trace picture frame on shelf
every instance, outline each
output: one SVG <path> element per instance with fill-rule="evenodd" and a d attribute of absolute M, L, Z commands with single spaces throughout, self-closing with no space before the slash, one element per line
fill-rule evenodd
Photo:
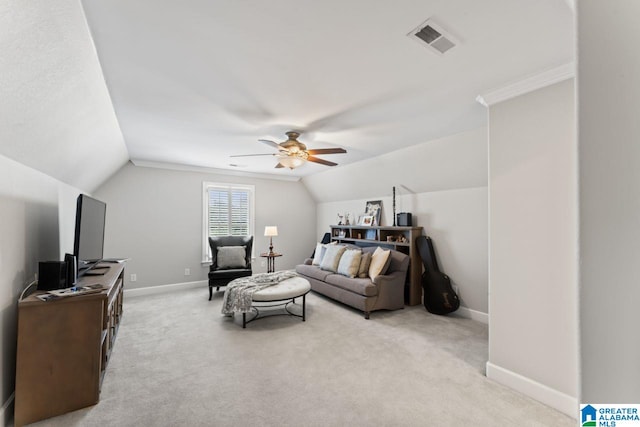
<path fill-rule="evenodd" d="M 374 217 L 375 216 L 369 215 L 362 215 L 360 218 L 359 225 L 366 226 L 371 226 L 373 225 Z"/>
<path fill-rule="evenodd" d="M 382 200 L 377 200 L 375 201 L 367 201 L 365 209 L 365 216 L 373 216 L 374 219 L 372 225 L 380 226 L 382 207 Z"/>
<path fill-rule="evenodd" d="M 366 230 L 365 237 L 365 239 L 370 240 L 376 240 L 376 230 L 374 229 L 368 229 L 370 230 Z"/>

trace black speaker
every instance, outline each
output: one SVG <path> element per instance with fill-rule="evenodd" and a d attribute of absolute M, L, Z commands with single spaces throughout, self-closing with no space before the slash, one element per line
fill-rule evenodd
<path fill-rule="evenodd" d="M 67 281 L 67 263 L 63 261 L 45 261 L 39 263 L 38 283 L 37 288 L 39 290 L 52 290 L 65 288 Z"/>
<path fill-rule="evenodd" d="M 412 214 L 410 213 L 398 213 L 397 216 L 397 226 L 412 226 Z"/>
<path fill-rule="evenodd" d="M 76 285 L 77 279 L 77 262 L 75 256 L 67 253 L 65 255 L 66 271 L 67 271 L 66 278 L 66 287 L 71 287 Z"/>

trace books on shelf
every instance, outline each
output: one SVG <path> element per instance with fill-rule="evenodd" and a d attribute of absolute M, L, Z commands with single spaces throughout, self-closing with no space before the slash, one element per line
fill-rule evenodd
<path fill-rule="evenodd" d="M 98 293 L 104 290 L 103 285 L 99 284 L 89 284 L 91 285 L 78 286 L 74 287 L 55 290 L 51 290 L 46 293 L 38 295 L 37 296 L 40 300 L 45 301 L 50 301 L 55 299 L 73 296 L 90 294 L 94 293 Z"/>

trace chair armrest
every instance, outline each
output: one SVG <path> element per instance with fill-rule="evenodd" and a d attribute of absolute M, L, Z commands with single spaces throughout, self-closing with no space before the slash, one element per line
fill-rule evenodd
<path fill-rule="evenodd" d="M 306 260 L 305 258 L 304 265 L 312 265 L 312 261 L 314 261 L 310 258 L 307 258 Z"/>

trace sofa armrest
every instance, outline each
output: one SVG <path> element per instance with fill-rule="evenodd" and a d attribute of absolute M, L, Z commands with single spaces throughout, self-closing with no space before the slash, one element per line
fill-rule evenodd
<path fill-rule="evenodd" d="M 404 308 L 404 292 L 406 275 L 406 271 L 395 271 L 392 273 L 378 276 L 373 279 L 373 283 L 378 287 L 378 297 L 376 303 L 376 309 L 397 309 Z"/>
<path fill-rule="evenodd" d="M 305 258 L 304 265 L 312 265 L 312 261 L 314 261 L 310 258 L 307 258 L 306 260 Z"/>
<path fill-rule="evenodd" d="M 383 275 L 379 275 L 372 280 L 375 285 L 380 286 L 396 286 L 400 285 L 404 288 L 404 281 L 406 274 L 406 272 L 399 271 L 395 271 L 395 272 Z"/>

